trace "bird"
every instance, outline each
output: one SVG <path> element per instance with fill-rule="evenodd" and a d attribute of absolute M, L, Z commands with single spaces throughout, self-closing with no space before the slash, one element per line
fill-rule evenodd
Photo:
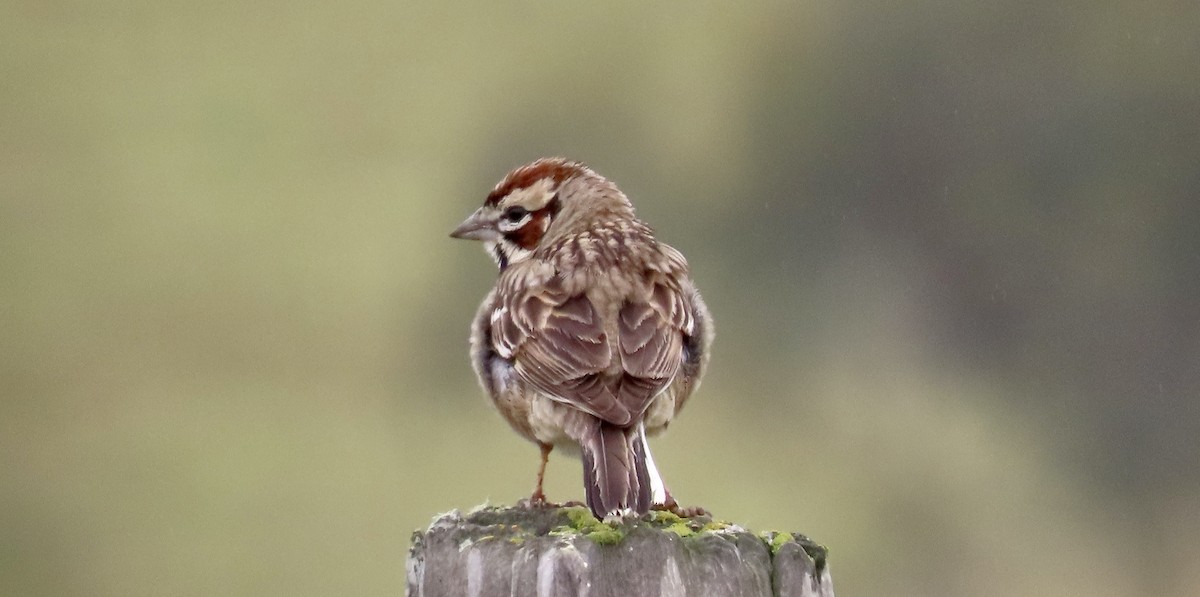
<path fill-rule="evenodd" d="M 553 449 L 581 456 L 586 505 L 597 518 L 644 515 L 651 509 L 682 510 L 663 482 L 646 439 L 664 431 L 698 386 L 706 369 L 714 330 L 711 315 L 692 279 L 686 258 L 676 249 L 657 240 L 652 229 L 637 217 L 629 199 L 615 184 L 582 163 L 558 157 L 539 159 L 510 171 L 487 195 L 484 203 L 451 232 L 451 238 L 480 241 L 500 270 L 495 284 L 478 309 L 469 335 L 471 364 L 487 397 L 513 430 L 542 450 L 536 485 L 528 504 L 547 505 L 543 485 L 548 458 Z"/>

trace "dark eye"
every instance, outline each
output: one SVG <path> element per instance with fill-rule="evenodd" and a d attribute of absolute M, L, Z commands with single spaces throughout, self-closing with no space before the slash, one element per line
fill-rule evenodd
<path fill-rule="evenodd" d="M 518 222 L 528 215 L 528 210 L 519 206 L 514 206 L 507 209 L 504 213 L 504 217 L 511 222 Z"/>

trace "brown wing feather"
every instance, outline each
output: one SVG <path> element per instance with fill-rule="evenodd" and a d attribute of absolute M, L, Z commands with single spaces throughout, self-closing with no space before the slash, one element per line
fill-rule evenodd
<path fill-rule="evenodd" d="M 551 310 L 543 325 L 527 337 L 517 358 L 517 369 L 527 380 L 550 395 L 560 398 L 613 424 L 627 425 L 632 419 L 631 411 L 623 405 L 605 383 L 603 372 L 608 368 L 613 358 L 602 320 L 589 300 L 583 295 L 576 295 Z"/>
<path fill-rule="evenodd" d="M 633 419 L 630 410 L 624 407 L 603 375 L 614 359 L 602 318 L 585 295 L 566 293 L 559 278 L 548 276 L 525 275 L 515 272 L 504 281 L 510 284 L 510 292 L 503 293 L 509 298 L 492 323 L 495 344 L 508 351 L 520 376 L 539 390 L 616 425 L 628 425 Z"/>
<path fill-rule="evenodd" d="M 616 324 L 618 355 L 614 355 L 603 317 L 585 294 L 566 292 L 560 279 L 551 275 L 524 275 L 513 270 L 508 278 L 510 292 L 501 293 L 508 298 L 491 324 L 498 353 L 509 355 L 522 378 L 546 394 L 573 405 L 609 423 L 621 426 L 628 425 L 643 413 L 655 396 L 671 383 L 683 363 L 683 335 L 691 325 L 685 297 L 668 279 L 659 278 L 645 300 L 630 300 L 621 307 Z M 619 359 L 623 371 L 614 375 L 611 370 L 614 359 Z"/>
<path fill-rule="evenodd" d="M 687 321 L 681 293 L 659 282 L 646 302 L 627 302 L 619 312 L 618 329 L 622 364 L 625 374 L 621 385 L 620 402 L 632 411 L 642 413 L 653 398 L 669 384 L 679 370 L 683 359 L 683 331 Z"/>

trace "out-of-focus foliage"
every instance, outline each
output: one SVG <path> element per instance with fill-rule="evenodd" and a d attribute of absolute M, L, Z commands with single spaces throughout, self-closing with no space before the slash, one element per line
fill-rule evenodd
<path fill-rule="evenodd" d="M 830 546 L 837 587 L 847 595 L 1197 595 L 1200 587 L 1200 284 L 1200 13 L 1193 2 L 834 2 L 541 4 L 352 2 L 13 2 L 0 10 L 0 595 L 394 595 L 401 591 L 408 534 L 440 510 L 516 500 L 530 490 L 538 453 L 511 433 L 482 400 L 465 359 L 466 326 L 495 273 L 477 247 L 445 236 L 508 168 L 548 153 L 584 160 L 622 185 L 664 239 L 686 252 L 719 324 L 708 382 L 655 451 L 675 494 L 746 526 L 804 531 Z M 580 499 L 578 463 L 558 456 L 549 469 L 551 498 Z"/>

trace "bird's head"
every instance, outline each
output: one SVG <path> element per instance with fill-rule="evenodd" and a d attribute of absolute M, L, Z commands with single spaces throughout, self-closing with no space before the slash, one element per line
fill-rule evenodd
<path fill-rule="evenodd" d="M 558 158 L 543 158 L 510 171 L 488 195 L 483 204 L 449 235 L 454 238 L 482 241 L 487 252 L 501 269 L 529 258 L 544 240 L 570 228 L 586 228 L 590 219 L 599 214 L 610 212 L 632 215 L 632 208 L 623 194 L 611 183 L 581 163 Z"/>

